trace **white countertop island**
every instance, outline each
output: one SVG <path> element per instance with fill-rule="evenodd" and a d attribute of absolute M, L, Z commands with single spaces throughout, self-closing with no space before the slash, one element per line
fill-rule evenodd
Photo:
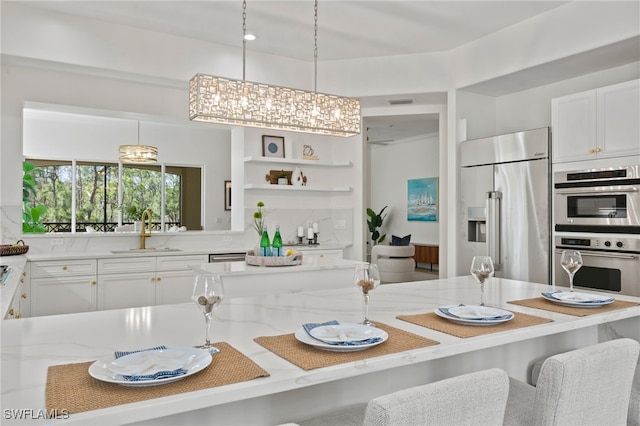
<path fill-rule="evenodd" d="M 552 322 L 469 338 L 459 338 L 400 320 L 395 316 L 431 312 L 438 306 L 479 303 L 479 288 L 471 276 L 439 280 L 383 285 L 371 293 L 370 319 L 438 341 L 437 345 L 334 366 L 305 371 L 253 342 L 256 337 L 293 333 L 304 323 L 336 319 L 345 322 L 359 322 L 362 318 L 363 298 L 357 287 L 232 299 L 222 302 L 212 326 L 212 340 L 227 342 L 266 370 L 271 376 L 230 385 L 74 414 L 67 419 L 51 421 L 6 418 L 7 409 L 45 409 L 45 387 L 48 366 L 91 361 L 112 355 L 113 351 L 165 345 L 198 345 L 204 341 L 204 321 L 199 310 L 190 303 L 15 320 L 2 322 L 2 400 L 3 424 L 155 424 L 214 424 L 269 425 L 300 420 L 403 388 L 490 367 L 502 367 L 513 377 L 524 380 L 531 362 L 540 357 L 592 344 L 618 336 L 640 339 L 640 306 L 580 317 L 524 307 L 506 302 L 539 296 L 548 286 L 494 278 L 487 285 L 485 298 L 488 305 L 551 319 Z M 640 298 L 620 296 L 621 300 L 640 302 Z"/>

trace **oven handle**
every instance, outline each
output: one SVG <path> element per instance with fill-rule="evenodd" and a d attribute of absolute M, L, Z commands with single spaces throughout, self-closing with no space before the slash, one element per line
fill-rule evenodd
<path fill-rule="evenodd" d="M 585 251 L 579 250 L 582 256 L 600 257 L 607 258 L 612 258 L 628 260 L 634 260 L 639 259 L 637 255 L 630 254 L 630 255 L 625 254 L 611 253 L 604 253 Z M 556 248 L 556 253 L 559 254 L 563 251 Z"/>
<path fill-rule="evenodd" d="M 596 190 L 592 187 L 589 188 L 582 188 L 584 189 L 577 188 L 557 189 L 554 191 L 558 194 L 575 195 L 589 194 L 593 194 L 604 195 L 602 194 L 611 195 L 615 195 L 618 193 L 635 193 L 640 191 L 637 187 L 619 188 L 614 190 L 606 189 L 602 188 L 602 190 Z"/>

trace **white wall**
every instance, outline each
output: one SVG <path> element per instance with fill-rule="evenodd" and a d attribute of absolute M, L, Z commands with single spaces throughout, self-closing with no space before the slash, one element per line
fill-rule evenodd
<path fill-rule="evenodd" d="M 439 223 L 435 222 L 407 221 L 407 180 L 415 179 L 439 177 L 439 134 L 434 134 L 408 140 L 396 142 L 389 145 L 371 145 L 371 208 L 377 213 L 386 205 L 388 214 L 380 231 L 387 234 L 385 242 L 390 243 L 392 234 L 401 237 L 411 234 L 411 242 L 439 244 Z M 441 205 L 440 215 L 446 211 Z"/>

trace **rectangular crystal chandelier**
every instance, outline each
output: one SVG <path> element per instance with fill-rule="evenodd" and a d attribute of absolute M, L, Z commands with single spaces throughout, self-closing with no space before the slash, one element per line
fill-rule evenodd
<path fill-rule="evenodd" d="M 189 82 L 189 115 L 191 120 L 254 127 L 285 130 L 347 137 L 360 134 L 360 103 L 358 99 L 259 83 L 200 74 L 196 74 Z"/>

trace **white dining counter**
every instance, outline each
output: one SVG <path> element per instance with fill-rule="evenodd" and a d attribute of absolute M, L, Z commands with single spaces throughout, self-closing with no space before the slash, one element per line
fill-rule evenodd
<path fill-rule="evenodd" d="M 383 285 L 371 293 L 370 319 L 438 341 L 437 345 L 360 361 L 305 371 L 253 342 L 254 337 L 278 335 L 295 332 L 304 323 L 336 319 L 345 322 L 356 322 L 362 319 L 363 298 L 357 287 L 230 299 L 218 308 L 212 328 L 212 341 L 226 341 L 270 373 L 269 377 L 161 398 L 80 413 L 48 423 L 55 424 L 208 424 L 269 425 L 300 420 L 403 388 L 490 367 L 501 367 L 516 379 L 525 380 L 528 366 L 535 359 L 562 351 L 582 347 L 618 336 L 640 339 L 640 306 L 580 317 L 540 310 L 506 303 L 510 301 L 538 296 L 549 286 L 493 278 L 486 287 L 485 299 L 488 305 L 553 319 L 548 323 L 463 339 L 396 319 L 397 315 L 431 312 L 438 306 L 461 303 L 470 304 L 479 302 L 479 288 L 471 276 L 439 280 Z M 182 304 L 2 321 L 2 424 L 45 424 L 44 419 L 16 420 L 10 416 L 11 410 L 22 409 L 40 410 L 45 408 L 45 389 L 48 366 L 90 361 L 111 356 L 114 351 L 164 345 L 198 345 L 204 341 L 204 320 L 196 306 Z M 620 296 L 621 300 L 640 302 L 640 298 Z"/>

